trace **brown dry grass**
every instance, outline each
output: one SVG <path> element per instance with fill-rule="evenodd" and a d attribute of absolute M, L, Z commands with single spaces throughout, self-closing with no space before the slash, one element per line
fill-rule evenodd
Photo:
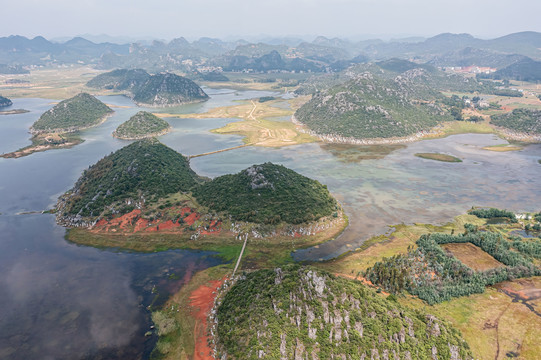
<path fill-rule="evenodd" d="M 290 121 L 274 121 L 268 119 L 274 117 L 291 116 L 296 108 L 307 99 L 293 99 L 288 101 L 292 109 L 283 109 L 272 105 L 285 101 L 281 100 L 275 100 L 262 103 L 251 101 L 240 102 L 238 105 L 215 108 L 205 113 L 199 114 L 166 114 L 160 113 L 155 115 L 162 117 L 197 118 L 197 119 L 212 118 L 241 118 L 243 121 L 233 122 L 221 128 L 212 130 L 212 132 L 222 134 L 236 134 L 245 136 L 244 143 L 252 145 L 270 147 L 279 147 L 317 141 L 316 139 L 299 131 L 298 127 Z"/>
<path fill-rule="evenodd" d="M 50 69 L 52 68 L 32 70 L 29 74 L 7 75 L 0 75 L 0 92 L 5 96 L 12 98 L 29 98 L 66 99 L 74 96 L 83 91 L 95 94 L 101 94 L 110 93 L 110 91 L 102 91 L 94 89 L 89 89 L 85 85 L 90 79 L 103 72 L 86 66 L 74 66 L 70 67 L 60 68 Z M 29 81 L 28 83 L 12 84 L 4 84 L 7 79 L 19 79 Z"/>
<path fill-rule="evenodd" d="M 427 305 L 421 301 L 411 297 L 403 298 L 399 300 L 406 305 L 418 308 L 450 321 L 459 329 L 470 346 L 476 359 L 493 359 L 497 360 L 509 358 L 512 352 L 519 359 L 538 359 L 541 352 L 541 343 L 539 339 L 541 335 L 541 317 L 532 312 L 523 302 L 518 302 L 495 287 L 488 287 L 486 292 L 456 299 L 432 306 Z M 541 291 L 541 276 L 501 283 L 497 288 L 506 287 L 511 288 L 518 292 Z M 541 299 L 537 298 L 527 302 L 539 309 Z"/>
<path fill-rule="evenodd" d="M 464 264 L 474 270 L 479 271 L 483 271 L 505 266 L 490 255 L 475 245 L 470 243 L 453 243 L 442 245 L 443 249 L 450 253 L 458 259 Z"/>

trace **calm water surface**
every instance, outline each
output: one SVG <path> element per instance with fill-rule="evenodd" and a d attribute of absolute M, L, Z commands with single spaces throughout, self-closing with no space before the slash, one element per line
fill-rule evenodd
<path fill-rule="evenodd" d="M 0 359 L 146 358 L 156 339 L 143 336 L 150 324 L 146 306 L 153 301 L 152 287 L 156 286 L 163 295 L 178 290 L 193 272 L 220 263 L 208 252 L 174 251 L 151 254 L 140 254 L 101 250 L 73 245 L 64 240 L 65 230 L 55 224 L 52 215 L 16 215 L 22 212 L 43 210 L 52 206 L 58 196 L 70 188 L 83 170 L 104 156 L 131 142 L 114 139 L 110 134 L 121 123 L 140 110 L 127 98 L 120 96 L 106 96 L 99 99 L 115 106 L 115 114 L 100 126 L 83 132 L 85 142 L 71 149 L 54 150 L 16 159 L 0 159 L 0 285 L 4 292 L 0 300 Z M 347 158 L 336 151 L 331 153 L 315 143 L 278 149 L 249 147 L 192 159 L 191 165 L 199 174 L 212 177 L 237 172 L 253 164 L 270 161 L 282 164 L 326 184 L 343 205 L 350 220 L 350 227 L 337 239 L 314 248 L 297 251 L 293 256 L 299 260 L 314 260 L 330 258 L 357 247 L 369 237 L 389 231 L 389 224 L 422 222 L 439 223 L 448 221 L 475 205 L 500 207 L 518 211 L 538 211 L 541 197 L 541 145 L 532 145 L 519 152 L 500 153 L 483 150 L 484 146 L 505 143 L 495 136 L 467 134 L 415 143 L 394 151 L 382 159 L 363 160 L 354 153 L 365 154 L 364 150 L 353 147 L 347 149 Z M 212 134 L 208 131 L 237 119 L 168 119 L 174 130 L 159 140 L 187 156 L 243 144 L 241 136 Z M 30 113 L 0 117 L 0 152 L 8 152 L 29 144 L 28 127 L 46 110 L 52 106 L 53 100 L 15 98 L 13 108 L 29 109 Z M 206 89 L 212 100 L 168 110 L 177 113 L 205 112 L 214 107 L 230 105 L 239 100 L 276 94 L 270 92 L 219 90 Z M 417 158 L 413 153 L 435 151 L 447 153 L 463 159 L 463 163 L 447 163 Z"/>

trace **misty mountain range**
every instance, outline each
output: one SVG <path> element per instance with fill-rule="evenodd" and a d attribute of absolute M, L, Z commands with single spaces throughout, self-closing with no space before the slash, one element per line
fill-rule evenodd
<path fill-rule="evenodd" d="M 18 35 L 0 38 L 0 72 L 20 72 L 21 67 L 69 64 L 91 64 L 103 69 L 122 68 L 143 68 L 149 71 L 175 70 L 182 71 L 192 71 L 203 67 L 237 71 L 293 71 L 320 72 L 339 71 L 354 63 L 400 58 L 436 66 L 486 66 L 500 69 L 517 63 L 534 61 L 534 66 L 541 58 L 541 32 L 520 32 L 488 40 L 479 39 L 467 34 L 442 34 L 426 39 L 400 39 L 386 42 L 378 39 L 355 41 L 320 36 L 310 42 L 294 38 L 269 38 L 266 42 L 252 43 L 244 40 L 228 41 L 211 38 L 203 38 L 190 42 L 182 37 L 166 42 L 158 40 L 120 44 L 109 42 L 96 43 L 79 36 L 64 42 L 52 42 L 40 36 L 30 39 Z"/>

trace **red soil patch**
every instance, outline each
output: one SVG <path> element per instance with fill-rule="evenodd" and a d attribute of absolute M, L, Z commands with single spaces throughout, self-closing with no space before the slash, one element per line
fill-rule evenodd
<path fill-rule="evenodd" d="M 200 215 L 194 212 L 193 211 L 190 215 L 185 218 L 184 217 L 184 222 L 190 226 L 193 225 L 196 220 L 199 219 Z"/>
<path fill-rule="evenodd" d="M 94 229 L 96 230 L 109 231 L 110 227 L 116 226 L 120 227 L 121 230 L 125 230 L 128 226 L 131 226 L 136 218 L 138 218 L 141 213 L 141 210 L 137 209 L 128 213 L 116 218 L 114 218 L 108 221 L 106 219 L 102 219 L 95 224 Z"/>
<path fill-rule="evenodd" d="M 533 282 L 529 279 L 518 279 L 511 282 L 505 282 L 495 286 L 508 295 L 526 301 L 536 300 L 541 298 L 541 289 Z M 519 289 L 513 289 L 513 284 L 519 284 L 521 288 Z"/>
<path fill-rule="evenodd" d="M 136 223 L 135 225 L 134 232 L 142 231 L 143 230 L 149 226 L 149 221 L 142 218 L 139 218 Z"/>
<path fill-rule="evenodd" d="M 211 281 L 206 285 L 202 285 L 191 293 L 190 298 L 190 306 L 197 309 L 193 315 L 196 320 L 194 328 L 194 336 L 195 346 L 193 360 L 214 360 L 212 353 L 212 349 L 208 346 L 207 325 L 207 317 L 213 305 L 216 295 L 215 291 L 222 284 L 225 279 Z"/>
<path fill-rule="evenodd" d="M 360 276 L 355 276 L 347 274 L 339 273 L 335 273 L 335 276 L 348 278 L 350 279 L 357 280 L 363 283 L 363 284 L 373 288 L 377 288 L 377 286 L 375 285 L 369 280 L 364 277 Z M 391 293 L 388 293 L 382 290 L 381 293 L 382 294 L 386 296 L 387 296 Z"/>
<path fill-rule="evenodd" d="M 176 223 L 175 223 L 171 220 L 169 220 L 167 221 L 158 225 L 159 231 L 168 230 L 181 227 L 180 226 L 180 224 Z"/>
<path fill-rule="evenodd" d="M 207 229 L 200 232 L 203 235 L 210 235 L 219 234 L 221 231 L 221 222 L 216 220 L 212 220 L 208 228 Z"/>

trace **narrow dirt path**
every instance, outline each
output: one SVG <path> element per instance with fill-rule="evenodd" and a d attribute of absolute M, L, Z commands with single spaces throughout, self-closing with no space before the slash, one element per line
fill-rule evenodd
<path fill-rule="evenodd" d="M 208 324 L 207 316 L 212 308 L 216 294 L 216 290 L 222 283 L 226 279 L 210 281 L 207 285 L 202 285 L 191 293 L 190 298 L 190 305 L 195 311 L 194 317 L 196 320 L 194 327 L 194 341 L 195 347 L 194 349 L 193 360 L 214 360 L 211 347 L 208 345 L 209 338 L 207 334 Z"/>
<path fill-rule="evenodd" d="M 251 101 L 252 105 L 254 106 L 250 113 L 248 117 L 252 119 L 252 120 L 256 120 L 256 119 L 253 115 L 253 114 L 257 107 L 256 103 L 252 100 Z"/>
<path fill-rule="evenodd" d="M 494 326 L 494 327 L 496 331 L 496 343 L 497 347 L 496 351 L 495 360 L 498 360 L 500 352 L 499 333 L 499 321 L 500 319 L 508 309 L 511 305 L 511 302 L 498 316 L 495 321 Z"/>

